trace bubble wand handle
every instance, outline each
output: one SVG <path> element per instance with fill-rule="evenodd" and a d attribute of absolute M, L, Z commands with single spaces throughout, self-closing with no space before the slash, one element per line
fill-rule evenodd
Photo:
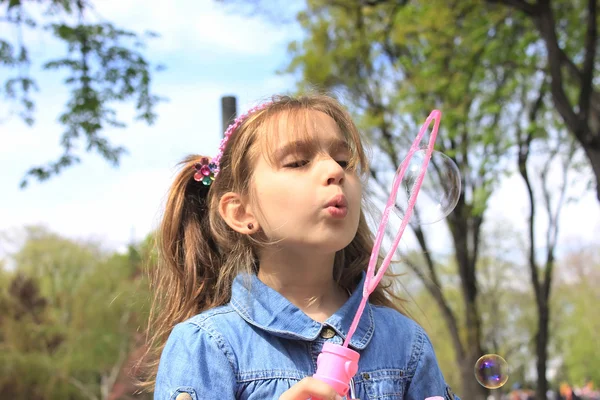
<path fill-rule="evenodd" d="M 358 370 L 359 353 L 348 348 L 351 339 L 356 330 L 369 296 L 380 282 L 389 265 L 403 233 L 409 221 L 433 151 L 442 112 L 438 110 L 432 110 L 411 146 L 407 156 L 400 166 L 393 182 L 391 194 L 386 204 L 370 258 L 363 289 L 363 296 L 345 340 L 342 346 L 327 342 L 317 360 L 317 370 L 314 377 L 331 385 L 340 396 L 345 396 L 348 392 L 350 380 Z M 411 191 L 408 207 L 398 232 L 389 251 L 383 261 L 376 275 L 374 270 L 378 260 L 379 249 L 384 236 L 390 213 L 395 205 L 397 191 L 414 153 L 420 150 L 420 143 L 432 120 L 435 121 L 428 143 L 426 156 L 422 164 L 421 169 Z"/>

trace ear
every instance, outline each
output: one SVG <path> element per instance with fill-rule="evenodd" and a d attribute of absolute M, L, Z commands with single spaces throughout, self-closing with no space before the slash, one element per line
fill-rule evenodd
<path fill-rule="evenodd" d="M 221 216 L 232 229 L 242 234 L 251 234 L 255 232 L 258 227 L 258 222 L 249 206 L 238 193 L 232 192 L 228 192 L 222 196 L 219 202 L 219 212 Z"/>

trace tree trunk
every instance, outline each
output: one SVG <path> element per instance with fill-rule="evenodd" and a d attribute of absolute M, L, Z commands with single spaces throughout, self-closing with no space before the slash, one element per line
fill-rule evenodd
<path fill-rule="evenodd" d="M 548 302 L 543 299 L 538 299 L 538 329 L 536 341 L 537 365 L 537 373 L 538 377 L 537 381 L 536 398 L 538 400 L 546 400 L 546 393 L 548 388 L 548 384 L 546 374 L 546 369 L 548 354 L 547 350 L 548 344 L 549 309 Z"/>
<path fill-rule="evenodd" d="M 461 373 L 462 389 L 461 395 L 464 400 L 486 400 L 487 390 L 476 381 L 474 374 L 474 367 L 477 359 L 483 355 L 481 343 L 481 324 L 476 301 L 478 292 L 476 283 L 475 266 L 477 258 L 478 240 L 482 219 L 469 215 L 469 207 L 465 202 L 464 196 L 461 196 L 455 210 L 447 218 L 455 246 L 455 254 L 461 281 L 462 294 L 465 310 L 465 320 L 466 336 L 462 360 L 457 356 Z"/>
<path fill-rule="evenodd" d="M 459 395 L 462 400 L 486 400 L 487 396 L 487 390 L 476 381 L 474 374 L 474 366 L 477 360 L 482 354 L 476 353 L 475 351 L 469 350 L 470 354 L 468 355 L 462 360 L 460 369 L 462 386 Z"/>
<path fill-rule="evenodd" d="M 536 334 L 537 377 L 536 400 L 546 400 L 548 385 L 546 373 L 548 354 L 550 308 L 549 303 L 555 258 L 554 254 L 558 232 L 558 218 L 567 185 L 566 172 L 563 176 L 563 182 L 560 199 L 553 214 L 547 189 L 547 183 L 548 175 L 542 172 L 541 177 L 549 223 L 547 234 L 548 246 L 544 268 L 540 268 L 536 261 L 535 229 L 536 223 L 536 204 L 534 194 L 527 167 L 533 136 L 530 130 L 525 137 L 518 136 L 519 145 L 518 168 L 526 186 L 529 200 L 529 264 L 532 285 L 534 290 L 538 317 L 538 330 Z M 543 272 L 543 279 L 540 279 L 540 272 Z M 532 114 L 532 122 L 536 114 Z M 552 156 L 547 162 L 552 162 Z M 568 168 L 568 165 L 563 165 L 563 168 Z"/>
<path fill-rule="evenodd" d="M 454 345 L 456 365 L 461 373 L 461 386 L 459 390 L 453 389 L 464 400 L 486 400 L 487 389 L 478 384 L 474 375 L 474 367 L 476 362 L 483 354 L 481 343 L 481 324 L 476 301 L 477 295 L 477 287 L 475 279 L 475 264 L 477 257 L 478 241 L 482 218 L 478 216 L 470 216 L 469 206 L 465 202 L 464 196 L 461 196 L 454 212 L 449 215 L 447 219 L 453 237 L 455 249 L 455 255 L 461 280 L 461 289 L 465 312 L 465 337 L 462 337 L 456 319 L 445 298 L 442 291 L 442 285 L 438 278 L 423 231 L 418 227 L 412 227 L 424 254 L 429 271 L 428 278 L 423 270 L 412 263 L 408 262 L 409 267 L 417 274 L 440 308 Z"/>
<path fill-rule="evenodd" d="M 487 390 L 477 382 L 474 371 L 475 363 L 484 353 L 481 346 L 480 331 L 480 322 L 476 304 L 474 300 L 465 299 L 466 319 L 466 338 L 465 355 L 461 364 L 462 398 L 465 400 L 485 400 L 487 396 Z"/>
<path fill-rule="evenodd" d="M 600 201 L 600 149 L 597 149 L 588 147 L 584 147 L 585 153 L 591 165 L 595 179 L 597 200 Z"/>

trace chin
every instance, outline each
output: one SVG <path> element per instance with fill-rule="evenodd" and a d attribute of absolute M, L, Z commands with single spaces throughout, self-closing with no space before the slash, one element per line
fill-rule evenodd
<path fill-rule="evenodd" d="M 334 254 L 346 248 L 350 244 L 352 240 L 342 240 L 338 237 L 339 238 L 333 238 L 333 240 L 322 240 L 311 244 L 305 243 L 304 246 L 308 245 L 312 249 L 308 250 L 318 254 L 326 255 L 329 254 Z"/>
<path fill-rule="evenodd" d="M 353 240 L 355 236 L 351 237 L 353 238 L 344 238 L 347 240 L 339 241 L 341 240 L 336 240 L 336 242 L 335 246 L 332 246 L 335 248 L 335 252 L 341 251 L 342 250 L 349 246 Z"/>

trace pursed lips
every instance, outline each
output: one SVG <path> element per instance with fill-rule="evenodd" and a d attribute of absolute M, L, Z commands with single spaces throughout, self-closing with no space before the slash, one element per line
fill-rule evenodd
<path fill-rule="evenodd" d="M 338 194 L 332 198 L 326 203 L 325 208 L 332 217 L 337 218 L 343 218 L 347 215 L 348 211 L 348 204 L 346 198 L 343 194 Z"/>

